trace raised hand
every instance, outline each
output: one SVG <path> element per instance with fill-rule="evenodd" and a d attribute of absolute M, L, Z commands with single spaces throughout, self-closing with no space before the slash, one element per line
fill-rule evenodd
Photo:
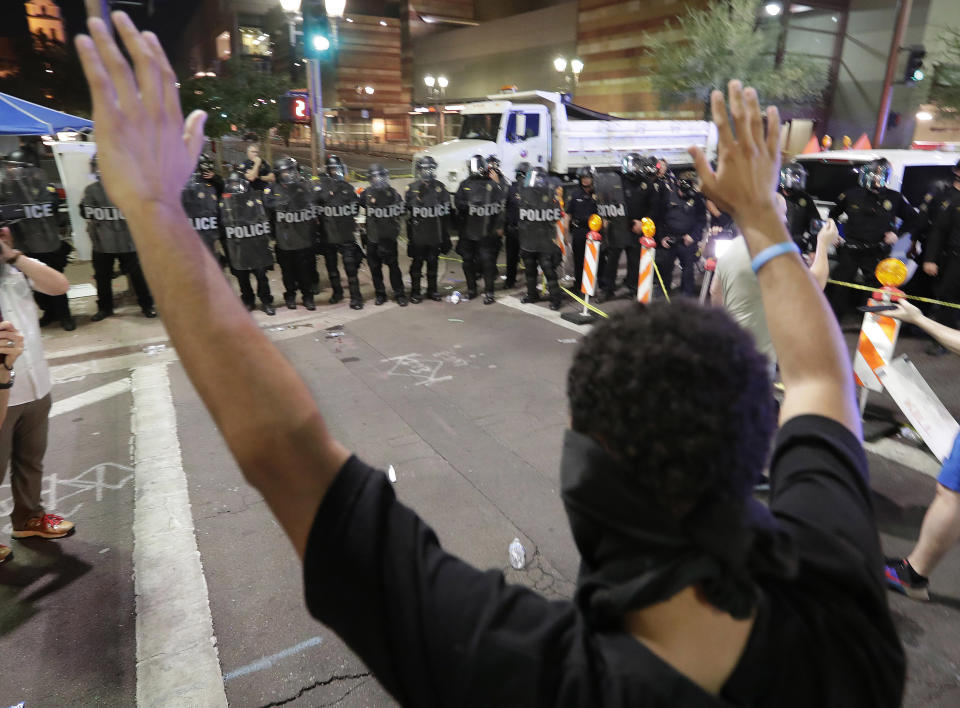
<path fill-rule="evenodd" d="M 180 211 L 180 191 L 194 168 L 203 140 L 204 111 L 195 111 L 184 121 L 181 110 L 175 75 L 155 35 L 150 32 L 139 32 L 124 12 L 113 12 L 111 17 L 133 62 L 133 66 L 125 59 L 104 22 L 96 16 L 99 0 L 87 0 L 89 36 L 77 35 L 76 46 L 91 92 L 102 180 L 110 198 L 128 217 L 136 210 L 148 206 L 161 206 Z M 151 169 L 139 169 L 148 163 Z"/>
<path fill-rule="evenodd" d="M 714 91 L 711 96 L 712 115 L 718 130 L 718 162 L 716 172 L 712 169 L 706 156 L 700 148 L 690 148 L 701 182 L 701 191 L 724 211 L 732 215 L 742 230 L 752 223 L 766 223 L 775 211 L 775 196 L 779 180 L 780 155 L 779 144 L 779 114 L 775 106 L 766 110 L 767 125 L 765 129 L 756 91 L 752 87 L 744 89 L 740 81 L 734 80 L 729 82 L 730 116 L 721 91 Z M 783 240 L 784 232 L 770 233 L 771 241 Z"/>

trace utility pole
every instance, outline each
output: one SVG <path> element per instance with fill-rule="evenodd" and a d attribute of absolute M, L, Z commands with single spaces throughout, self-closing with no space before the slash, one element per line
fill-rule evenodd
<path fill-rule="evenodd" d="M 873 148 L 879 148 L 884 138 L 887 125 L 892 97 L 893 83 L 899 56 L 912 6 L 912 0 L 900 0 L 899 9 L 888 58 L 885 77 L 875 130 L 873 144 Z"/>

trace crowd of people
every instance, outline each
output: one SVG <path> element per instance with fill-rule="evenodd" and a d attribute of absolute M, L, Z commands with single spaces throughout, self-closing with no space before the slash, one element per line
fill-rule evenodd
<path fill-rule="evenodd" d="M 628 154 L 617 173 L 582 169 L 571 193 L 539 168 L 522 166 L 509 184 L 495 159 L 471 157 L 470 174 L 452 196 L 437 178 L 433 158 L 417 160 L 414 179 L 402 197 L 381 166 L 370 168 L 368 188 L 355 190 L 340 159 L 330 155 L 320 179 L 309 179 L 289 156 L 270 166 L 252 145 L 247 162 L 222 181 L 201 151 L 204 115 L 182 116 L 173 72 L 154 35 L 138 32 L 124 12 L 111 15 L 137 72 L 133 72 L 100 18 L 76 44 L 91 90 L 100 143 L 82 210 L 91 225 L 99 320 L 114 312 L 108 277 L 119 259 L 147 317 L 155 316 L 154 296 L 181 361 L 248 482 L 261 493 L 303 562 L 307 608 L 342 637 L 395 699 L 406 705 L 482 705 L 899 706 L 904 691 L 905 661 L 884 590 L 884 582 L 918 597 L 927 591 L 924 576 L 960 534 L 960 449 L 944 467 L 940 493 L 912 555 L 884 561 L 877 535 L 850 358 L 836 318 L 823 295 L 827 252 L 840 238 L 834 219 L 818 224 L 797 165 L 780 170 L 779 114 L 736 80 L 710 97 L 719 139 L 717 162 L 692 147 L 696 172 L 672 176 L 663 160 Z M 573 601 L 552 603 L 528 588 L 506 585 L 499 571 L 482 572 L 443 550 L 427 523 L 397 500 L 389 480 L 333 438 L 309 389 L 243 308 L 274 312 L 267 270 L 280 265 L 286 307 L 316 308 L 318 253 L 324 257 L 334 303 L 344 298 L 341 263 L 353 308 L 364 307 L 357 274 L 362 256 L 371 264 L 377 305 L 387 301 L 384 266 L 397 304 L 438 298 L 438 260 L 457 232 L 468 296 L 494 303 L 497 254 L 506 239 L 508 285 L 515 285 L 520 259 L 525 263 L 527 302 L 539 300 L 538 269 L 544 273 L 551 307 L 560 304 L 558 223 L 569 227 L 579 280 L 589 215 L 603 219 L 599 290 L 604 299 L 616 297 L 620 257 L 627 258 L 626 291 L 635 293 L 641 219 L 654 218 L 661 271 L 681 267 L 681 292 L 692 294 L 695 261 L 707 235 L 737 235 L 716 292 L 727 309 L 743 297 L 763 305 L 764 349 L 723 311 L 683 299 L 621 309 L 590 331 L 575 354 L 566 382 L 571 421 L 562 443 L 560 492 L 582 562 Z M 0 323 L 0 399 L 6 419 L 0 429 L 0 465 L 11 459 L 15 537 L 59 538 L 74 532 L 73 524 L 42 509 L 39 486 L 50 392 L 31 287 L 46 297 L 52 318 L 68 317 L 53 301 L 68 289 L 61 267 L 0 241 L 0 307 L 12 322 Z M 951 254 L 960 230 L 960 198 L 947 195 L 923 216 L 885 189 L 881 166 L 870 165 L 830 215 L 850 217 L 836 268 L 871 271 L 872 259 L 907 229 L 934 225 L 926 254 Z M 903 304 L 892 315 L 917 324 L 951 350 L 960 353 L 960 335 Z M 405 229 L 411 261 L 409 294 L 398 264 L 398 239 Z M 768 468 L 772 493 L 767 507 L 752 496 L 753 485 Z M 772 394 L 771 359 L 778 363 L 785 393 L 778 409 Z M 225 264 L 239 281 L 240 302 L 222 274 Z M 129 172 L 160 151 L 154 169 Z M 800 257 L 816 238 L 812 265 Z"/>

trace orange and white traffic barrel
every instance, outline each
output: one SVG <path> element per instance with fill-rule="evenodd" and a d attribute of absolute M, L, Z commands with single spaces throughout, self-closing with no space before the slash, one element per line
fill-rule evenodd
<path fill-rule="evenodd" d="M 590 230 L 587 236 L 583 265 L 581 292 L 588 298 L 596 294 L 596 284 L 599 256 L 600 237 L 599 229 L 602 225 L 602 221 L 599 215 L 592 215 L 588 221 Z"/>
<path fill-rule="evenodd" d="M 643 235 L 639 240 L 641 247 L 637 294 L 637 301 L 644 304 L 649 304 L 652 298 L 654 271 L 655 249 L 656 243 L 653 237 L 656 232 L 655 223 L 645 216 L 641 221 L 641 228 Z"/>
<path fill-rule="evenodd" d="M 861 412 L 865 406 L 867 391 L 882 392 L 883 386 L 875 371 L 892 361 L 900 327 L 900 322 L 881 313 L 865 312 L 854 359 L 854 372 L 857 384 L 862 387 L 861 394 Z M 886 305 L 896 301 L 904 294 L 895 287 L 906 280 L 907 268 L 903 262 L 892 257 L 881 261 L 876 270 L 876 276 L 883 285 L 882 289 L 873 293 L 868 302 L 868 306 Z"/>

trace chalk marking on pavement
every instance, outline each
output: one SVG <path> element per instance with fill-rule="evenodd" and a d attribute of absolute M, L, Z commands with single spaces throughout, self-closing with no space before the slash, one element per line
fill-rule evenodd
<path fill-rule="evenodd" d="M 225 708 L 227 703 L 213 628 L 207 588 L 197 544 L 177 430 L 177 424 L 166 363 L 153 363 L 134 370 L 132 376 L 133 407 L 131 424 L 134 441 L 135 496 L 134 517 L 134 567 L 136 604 L 137 682 L 137 707 L 142 708 L 188 706 Z"/>
<path fill-rule="evenodd" d="M 51 406 L 50 417 L 72 412 L 78 409 L 130 391 L 131 385 L 131 378 L 125 378 L 96 387 L 70 397 L 55 401 Z"/>
<path fill-rule="evenodd" d="M 392 367 L 386 372 L 388 376 L 407 376 L 417 379 L 415 385 L 424 385 L 429 386 L 436 383 L 452 380 L 453 377 L 449 375 L 441 377 L 437 375 L 445 362 L 439 359 L 423 359 L 419 353 L 412 353 L 383 359 L 382 362 L 392 362 Z"/>
<path fill-rule="evenodd" d="M 577 325 L 562 319 L 559 311 L 548 310 L 535 304 L 529 303 L 522 303 L 518 298 L 509 295 L 499 297 L 496 302 L 521 311 L 522 312 L 536 316 L 551 322 L 559 326 L 584 334 L 588 333 L 592 329 L 592 325 Z"/>
<path fill-rule="evenodd" d="M 864 442 L 863 447 L 867 451 L 914 470 L 935 478 L 939 476 L 941 467 L 937 460 L 923 450 L 904 444 L 888 438 L 883 438 L 873 442 Z"/>
<path fill-rule="evenodd" d="M 320 636 L 315 636 L 298 644 L 234 670 L 226 674 L 223 679 L 226 682 L 236 678 L 272 667 L 276 662 L 282 659 L 299 653 L 308 648 L 321 644 L 324 639 Z"/>

